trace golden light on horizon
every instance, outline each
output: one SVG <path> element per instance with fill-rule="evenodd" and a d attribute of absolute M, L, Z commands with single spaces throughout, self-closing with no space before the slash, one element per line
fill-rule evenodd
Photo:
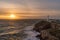
<path fill-rule="evenodd" d="M 17 16 L 13 14 L 12 13 L 9 17 L 11 18 L 9 19 L 16 19 Z"/>

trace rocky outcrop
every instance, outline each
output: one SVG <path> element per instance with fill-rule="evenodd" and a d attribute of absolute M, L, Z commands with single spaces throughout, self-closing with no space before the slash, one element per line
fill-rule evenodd
<path fill-rule="evenodd" d="M 57 30 L 58 26 L 57 23 L 45 21 L 42 21 L 38 22 L 36 25 L 35 23 L 35 27 L 32 29 L 40 33 L 40 35 L 35 36 L 41 39 L 39 40 L 59 40 L 59 38 L 60 36 L 57 37 L 56 34 L 57 36 L 57 32 L 58 28 Z M 58 34 L 59 34 L 59 33 L 58 32 Z"/>
<path fill-rule="evenodd" d="M 36 25 L 35 23 L 35 27 L 32 29 L 38 32 L 41 32 L 39 31 L 51 28 L 51 23 L 47 21 L 42 21 L 38 22 Z"/>

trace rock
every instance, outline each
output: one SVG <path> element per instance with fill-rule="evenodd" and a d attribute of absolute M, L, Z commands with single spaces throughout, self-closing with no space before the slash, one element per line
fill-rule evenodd
<path fill-rule="evenodd" d="M 42 39 L 49 40 L 60 40 L 58 38 L 50 34 L 49 31 L 45 30 L 43 30 L 40 32 Z"/>
<path fill-rule="evenodd" d="M 38 22 L 36 25 L 35 23 L 35 27 L 32 29 L 38 32 L 41 32 L 39 31 L 51 28 L 51 23 L 47 21 L 42 21 Z"/>
<path fill-rule="evenodd" d="M 40 33 L 40 35 L 35 36 L 38 38 L 40 38 L 40 40 L 59 40 L 60 36 L 59 39 L 57 36 L 53 36 L 55 35 L 55 32 L 53 32 L 58 30 L 56 30 L 58 27 L 57 23 L 50 22 L 46 21 L 41 21 L 37 23 L 36 23 L 34 28 L 32 29 Z M 51 32 L 51 33 L 50 34 L 50 32 Z M 58 32 L 58 34 L 59 34 L 59 33 Z M 53 35 L 52 36 L 52 34 L 53 34 Z"/>

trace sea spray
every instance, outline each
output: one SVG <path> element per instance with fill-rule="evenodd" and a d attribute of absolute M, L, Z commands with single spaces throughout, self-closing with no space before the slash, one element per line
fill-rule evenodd
<path fill-rule="evenodd" d="M 36 37 L 36 36 L 40 34 L 41 33 L 39 33 L 35 31 L 33 31 L 33 26 L 27 26 L 29 27 L 25 27 L 24 30 L 24 34 L 28 34 L 27 35 L 23 40 L 41 40 Z"/>

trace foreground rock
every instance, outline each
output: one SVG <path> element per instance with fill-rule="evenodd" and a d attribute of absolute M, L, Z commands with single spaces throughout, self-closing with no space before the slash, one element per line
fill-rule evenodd
<path fill-rule="evenodd" d="M 60 40 L 60 29 L 59 25 L 55 22 L 42 21 L 38 22 L 36 25 L 35 23 L 35 27 L 32 29 L 40 33 L 40 35 L 35 36 L 41 39 L 39 40 Z"/>

